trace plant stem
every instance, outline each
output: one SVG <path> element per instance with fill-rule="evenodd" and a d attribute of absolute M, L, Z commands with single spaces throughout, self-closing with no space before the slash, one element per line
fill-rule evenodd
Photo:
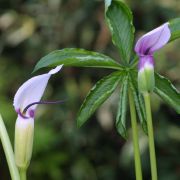
<path fill-rule="evenodd" d="M 150 99 L 150 95 L 151 94 L 147 93 L 142 94 L 144 95 L 145 105 L 146 110 L 147 122 L 148 132 L 149 144 L 150 158 L 151 170 L 152 180 L 157 180 L 157 172 L 156 157 L 155 150 L 154 139 L 153 128 L 152 119 L 151 110 Z"/>
<path fill-rule="evenodd" d="M 3 147 L 6 157 L 9 168 L 10 173 L 11 177 L 12 180 L 20 180 L 19 173 L 15 163 L 14 155 L 11 144 L 7 131 L 2 118 L 0 114 L 0 138 L 2 142 Z"/>
<path fill-rule="evenodd" d="M 134 101 L 133 96 L 131 89 L 129 89 L 129 97 L 130 111 L 131 117 L 132 131 L 133 137 L 132 135 L 133 140 L 134 152 L 135 168 L 136 180 L 142 180 L 142 172 L 141 165 L 140 152 L 138 140 L 138 130 L 137 126 L 136 113 Z"/>
<path fill-rule="evenodd" d="M 26 169 L 21 169 L 19 170 L 20 174 L 20 180 L 26 180 Z"/>

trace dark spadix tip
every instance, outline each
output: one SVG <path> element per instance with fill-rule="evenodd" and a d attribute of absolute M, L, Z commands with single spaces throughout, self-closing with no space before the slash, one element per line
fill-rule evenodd
<path fill-rule="evenodd" d="M 44 105 L 58 104 L 64 103 L 66 100 L 59 100 L 57 101 L 42 101 L 34 102 L 26 106 L 23 111 L 23 114 L 25 114 L 30 107 L 34 105 L 41 105 L 39 104 Z"/>

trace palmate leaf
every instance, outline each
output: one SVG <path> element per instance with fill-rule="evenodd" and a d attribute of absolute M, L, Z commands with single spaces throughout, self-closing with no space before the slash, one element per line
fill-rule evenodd
<path fill-rule="evenodd" d="M 82 104 L 77 117 L 77 123 L 78 127 L 79 127 L 85 123 L 88 119 L 95 111 L 106 99 L 110 97 L 110 96 L 114 91 L 117 86 L 123 77 L 124 73 L 124 72 L 117 71 L 105 77 L 98 81 L 90 91 Z"/>
<path fill-rule="evenodd" d="M 46 67 L 52 67 L 63 64 L 65 66 L 87 67 L 92 67 L 107 68 L 118 69 L 122 69 L 122 66 L 111 58 L 107 56 L 100 53 L 89 51 L 83 49 L 73 48 L 67 48 L 60 50 L 56 50 L 54 51 L 42 58 L 40 60 L 36 65 L 34 69 L 34 72 L 41 68 Z"/>
<path fill-rule="evenodd" d="M 106 10 L 105 14 L 106 20 L 112 35 L 112 39 L 114 44 L 118 49 L 120 54 L 121 59 L 124 64 L 128 64 L 128 63 L 130 59 L 132 49 L 134 38 L 134 33 L 133 18 L 131 10 L 122 2 L 118 0 L 105 0 L 105 4 Z"/>
<path fill-rule="evenodd" d="M 158 95 L 168 104 L 176 110 L 179 115 L 180 113 L 180 93 L 178 91 L 168 79 L 156 73 L 155 76 L 155 87 L 154 92 Z"/>
<path fill-rule="evenodd" d="M 180 18 L 176 18 L 169 21 L 169 27 L 171 32 L 171 36 L 170 41 L 172 41 L 178 38 L 180 38 Z"/>
<path fill-rule="evenodd" d="M 127 107 L 128 95 L 128 75 L 127 75 L 123 78 L 122 83 L 120 94 L 119 102 L 118 106 L 118 110 L 116 120 L 116 127 L 120 135 L 126 139 L 127 137 L 126 120 Z"/>
<path fill-rule="evenodd" d="M 140 93 L 138 89 L 137 78 L 137 72 L 131 72 L 129 78 L 130 76 L 130 80 L 129 81 L 130 87 L 133 93 L 135 104 L 137 112 L 142 128 L 147 135 L 147 128 L 146 115 L 144 102 L 142 94 Z"/>

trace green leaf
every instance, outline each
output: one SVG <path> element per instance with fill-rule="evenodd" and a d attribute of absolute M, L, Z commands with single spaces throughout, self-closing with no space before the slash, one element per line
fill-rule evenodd
<path fill-rule="evenodd" d="M 146 134 L 148 133 L 147 128 L 146 115 L 144 101 L 142 94 L 138 91 L 137 76 L 137 72 L 131 72 L 130 74 L 130 78 L 129 83 L 130 81 L 130 87 L 132 90 L 134 98 L 136 108 L 137 112 L 142 128 Z"/>
<path fill-rule="evenodd" d="M 88 119 L 103 102 L 112 94 L 123 76 L 124 73 L 119 71 L 117 71 L 103 78 L 95 84 L 93 88 L 91 89 L 83 103 L 79 111 L 77 119 L 77 123 L 78 127 L 79 127 L 85 123 Z"/>
<path fill-rule="evenodd" d="M 121 59 L 124 64 L 128 64 L 128 63 L 130 59 L 132 49 L 134 38 L 134 33 L 133 18 L 132 13 L 128 7 L 123 2 L 116 0 L 111 0 L 113 1 L 106 0 L 105 3 L 106 10 L 105 14 L 107 22 L 108 25 L 112 35 L 112 39 L 115 46 L 117 46 L 118 49 L 120 54 Z"/>
<path fill-rule="evenodd" d="M 46 67 L 52 67 L 63 64 L 65 66 L 87 67 L 92 67 L 107 68 L 118 69 L 122 69 L 122 66 L 115 61 L 111 58 L 105 55 L 95 52 L 88 51 L 83 49 L 71 48 L 64 48 L 66 49 L 58 50 L 54 51 L 42 58 L 40 60 L 36 65 L 34 71 L 32 72 L 36 71 L 41 68 Z"/>
<path fill-rule="evenodd" d="M 170 41 L 172 41 L 178 38 L 180 38 L 180 18 L 176 18 L 169 21 L 169 27 L 171 32 L 171 36 Z"/>
<path fill-rule="evenodd" d="M 116 119 L 116 126 L 118 131 L 120 135 L 126 139 L 127 137 L 126 120 L 127 107 L 128 93 L 128 75 L 127 75 L 123 78 L 122 83 L 120 94 L 120 97 L 118 107 L 118 111 Z"/>
<path fill-rule="evenodd" d="M 155 87 L 154 92 L 158 95 L 168 104 L 176 110 L 179 115 L 180 113 L 180 93 L 178 91 L 168 79 L 156 73 L 155 76 Z"/>

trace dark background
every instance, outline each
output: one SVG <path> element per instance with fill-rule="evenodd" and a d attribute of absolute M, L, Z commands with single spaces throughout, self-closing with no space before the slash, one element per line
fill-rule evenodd
<path fill-rule="evenodd" d="M 68 99 L 65 103 L 58 105 L 45 106 L 41 105 L 38 108 L 35 121 L 35 134 L 33 154 L 31 163 L 28 172 L 28 180 L 35 180 L 47 179 L 60 180 L 131 180 L 135 179 L 131 135 L 131 130 L 129 127 L 129 140 L 125 141 L 118 134 L 114 126 L 117 104 L 118 90 L 101 106 L 87 123 L 80 130 L 76 126 L 76 116 L 80 105 L 93 84 L 103 76 L 110 73 L 112 70 L 89 68 L 70 68 L 65 68 L 59 73 L 51 78 L 43 98 L 45 100 L 53 100 Z M 31 74 L 32 70 L 39 59 L 55 49 L 60 49 L 70 47 L 77 47 L 100 52 L 115 58 L 118 62 L 119 57 L 115 48 L 111 42 L 111 37 L 104 20 L 104 1 L 92 0 L 0 0 L 0 111 L 3 117 L 13 144 L 14 127 L 17 116 L 12 105 L 14 95 L 20 85 L 35 74 Z M 162 100 L 153 94 L 152 97 L 152 104 L 159 180 L 180 180 L 180 127 L 179 118 L 175 111 L 162 102 Z M 128 0 L 127 2 L 132 10 L 134 15 L 134 24 L 136 28 L 136 37 L 137 37 L 169 20 L 178 16 L 180 11 L 178 4 L 178 0 Z M 179 41 L 174 41 L 163 48 L 155 55 L 156 61 L 156 71 L 168 77 L 179 90 L 180 86 L 179 79 L 180 64 Z M 140 141 L 144 179 L 150 179 L 150 172 L 147 137 L 139 127 Z M 0 180 L 6 180 L 10 179 L 9 172 L 1 144 L 0 146 Z M 35 75 L 46 72 L 50 69 L 45 69 L 36 73 Z"/>

